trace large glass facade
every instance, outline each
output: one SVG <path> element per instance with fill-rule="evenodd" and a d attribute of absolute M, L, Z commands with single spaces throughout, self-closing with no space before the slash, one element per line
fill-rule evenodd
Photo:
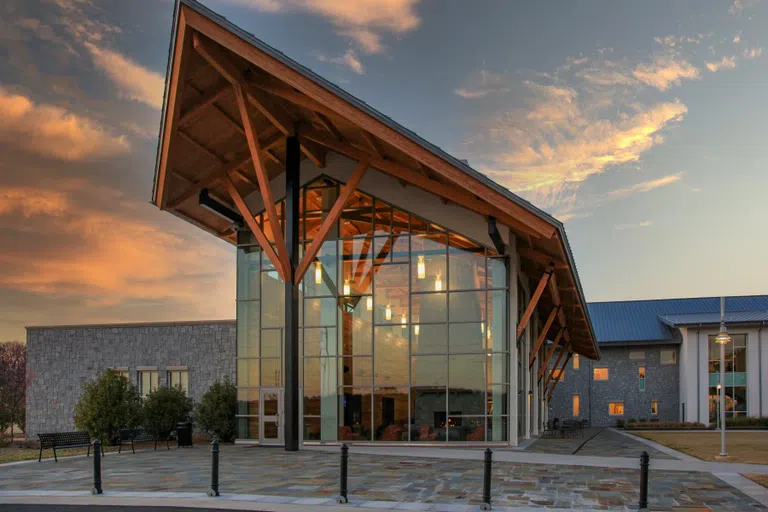
<path fill-rule="evenodd" d="M 507 328 L 507 261 L 493 250 L 358 191 L 350 198 L 337 225 L 332 229 L 300 286 L 300 309 L 303 434 L 304 441 L 328 441 L 505 442 L 508 436 L 509 348 Z M 241 233 L 238 254 L 238 366 L 238 438 L 258 439 L 258 387 L 282 387 L 283 305 L 283 284 L 249 233 Z M 301 237 L 305 247 L 309 245 L 339 194 L 339 184 L 323 177 L 304 188 L 301 195 Z"/>
<path fill-rule="evenodd" d="M 725 411 L 727 416 L 745 416 L 747 412 L 747 334 L 731 334 L 732 341 L 725 346 Z M 710 402 L 709 407 L 710 421 L 715 422 L 719 409 L 719 393 L 717 386 L 720 382 L 720 345 L 715 341 L 716 335 L 710 335 L 708 340 L 709 346 L 709 392 Z"/>

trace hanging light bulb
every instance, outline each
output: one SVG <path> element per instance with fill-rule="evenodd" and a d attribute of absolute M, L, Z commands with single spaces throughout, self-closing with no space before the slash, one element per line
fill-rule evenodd
<path fill-rule="evenodd" d="M 401 317 L 401 325 L 403 329 L 406 327 L 407 321 L 405 313 L 403 313 Z"/>
<path fill-rule="evenodd" d="M 419 336 L 420 329 L 420 325 L 418 324 L 414 326 L 414 334 L 415 336 Z"/>
<path fill-rule="evenodd" d="M 435 291 L 442 291 L 443 287 L 443 285 L 440 273 L 438 273 L 436 277 L 435 284 Z"/>
<path fill-rule="evenodd" d="M 484 322 L 481 322 L 480 327 L 481 333 L 484 333 L 485 331 L 485 329 Z"/>
<path fill-rule="evenodd" d="M 322 265 L 320 261 L 319 260 L 315 262 L 315 283 L 317 284 L 321 284 L 322 282 Z"/>
<path fill-rule="evenodd" d="M 426 273 L 425 263 L 424 256 L 419 254 L 418 258 L 417 269 L 417 273 L 418 279 L 425 279 Z"/>
<path fill-rule="evenodd" d="M 351 291 L 350 283 L 349 280 L 345 280 L 343 287 L 343 295 L 347 296 L 350 295 Z"/>
<path fill-rule="evenodd" d="M 492 338 L 491 330 L 491 326 L 489 324 L 487 331 L 487 339 L 490 341 Z"/>
<path fill-rule="evenodd" d="M 389 304 L 386 306 L 385 313 L 385 317 L 388 321 L 392 319 L 392 312 L 391 307 Z"/>
<path fill-rule="evenodd" d="M 367 296 L 366 306 L 368 311 L 372 311 L 373 307 L 373 299 L 370 295 L 368 298 Z"/>

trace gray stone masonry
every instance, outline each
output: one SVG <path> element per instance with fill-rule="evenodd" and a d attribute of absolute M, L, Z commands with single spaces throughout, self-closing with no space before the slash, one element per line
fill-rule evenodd
<path fill-rule="evenodd" d="M 57 327 L 28 327 L 27 332 L 27 373 L 32 376 L 27 396 L 26 436 L 35 440 L 38 433 L 74 430 L 73 409 L 81 394 L 81 386 L 108 368 L 126 368 L 131 382 L 137 384 L 137 367 L 157 367 L 159 386 L 167 383 L 167 366 L 187 366 L 190 397 L 197 402 L 213 382 L 229 377 L 234 383 L 236 363 L 236 330 L 234 321 L 212 321 L 179 323 Z"/>
<path fill-rule="evenodd" d="M 651 419 L 651 401 L 658 401 L 659 412 L 655 417 L 662 421 L 679 421 L 679 363 L 662 365 L 660 361 L 661 350 L 679 350 L 679 345 L 658 345 L 640 344 L 629 346 L 613 347 L 608 344 L 601 344 L 602 360 L 591 361 L 584 357 L 580 358 L 579 369 L 573 369 L 573 358 L 565 370 L 564 380 L 559 383 L 550 401 L 549 419 L 588 419 L 592 426 L 616 426 L 616 419 Z M 624 402 L 624 415 L 612 416 L 608 412 L 610 402 Z M 594 381 L 593 368 L 608 368 L 609 375 L 607 381 Z M 574 393 L 580 395 L 580 415 L 576 418 L 572 413 Z M 645 366 L 646 382 L 644 391 L 639 390 L 639 369 Z M 630 359 L 630 352 L 643 353 L 645 359 Z"/>

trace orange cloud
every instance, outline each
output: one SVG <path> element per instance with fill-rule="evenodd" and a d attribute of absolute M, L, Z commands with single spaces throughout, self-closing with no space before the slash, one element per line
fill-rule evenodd
<path fill-rule="evenodd" d="M 633 70 L 633 76 L 642 82 L 663 91 L 673 85 L 680 85 L 682 79 L 695 79 L 699 77 L 699 70 L 694 66 L 685 60 L 681 59 L 676 59 L 669 56 L 661 56 L 655 58 L 651 64 L 640 64 Z"/>
<path fill-rule="evenodd" d="M 60 215 L 66 211 L 71 205 L 67 197 L 59 191 L 45 190 L 39 190 L 33 187 L 4 187 L 0 192 L 0 216 L 9 214 L 19 212 L 26 218 L 41 214 L 54 215 Z"/>
<path fill-rule="evenodd" d="M 116 137 L 109 134 L 109 130 L 99 123 L 87 117 L 76 114 L 57 106 L 40 103 L 36 104 L 29 98 L 23 95 L 13 93 L 0 86 L 0 141 L 5 142 L 28 151 L 65 160 L 76 161 L 109 156 L 124 153 L 130 149 L 129 143 L 122 137 Z"/>
<path fill-rule="evenodd" d="M 159 73 L 154 72 L 136 63 L 129 58 L 117 52 L 107 49 L 103 49 L 90 42 L 86 42 L 85 46 L 89 51 L 96 66 L 103 72 L 117 85 L 120 95 L 128 99 L 138 101 L 157 109 L 162 108 L 164 85 L 164 77 Z"/>
<path fill-rule="evenodd" d="M 365 70 L 363 65 L 353 50 L 349 49 L 345 54 L 337 57 L 329 57 L 322 54 L 317 55 L 318 61 L 327 62 L 346 67 L 355 73 L 361 75 L 365 74 Z"/>
<path fill-rule="evenodd" d="M 715 72 L 721 69 L 732 69 L 736 67 L 736 62 L 735 57 L 723 57 L 720 61 L 714 62 L 707 62 L 706 65 L 707 69 L 712 72 Z"/>
<path fill-rule="evenodd" d="M 614 190 L 609 193 L 609 196 L 613 198 L 621 198 L 630 196 L 639 193 L 647 192 L 680 181 L 682 178 L 682 173 L 678 173 L 660 178 L 643 182 L 627 187 Z"/>

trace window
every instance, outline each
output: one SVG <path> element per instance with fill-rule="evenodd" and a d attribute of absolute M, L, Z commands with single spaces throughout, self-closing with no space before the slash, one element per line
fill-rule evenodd
<path fill-rule="evenodd" d="M 645 391 L 646 377 L 645 371 L 645 367 L 639 367 L 639 390 L 641 391 Z"/>
<path fill-rule="evenodd" d="M 657 416 L 658 414 L 658 401 L 652 401 L 651 404 L 651 415 L 653 416 Z"/>
<path fill-rule="evenodd" d="M 188 370 L 169 370 L 168 373 L 168 385 L 174 387 L 180 387 L 184 392 L 188 394 Z"/>
<path fill-rule="evenodd" d="M 158 374 L 157 370 L 141 370 L 137 372 L 137 380 L 140 394 L 142 398 L 146 397 L 151 392 L 158 388 Z"/>
<path fill-rule="evenodd" d="M 677 351 L 673 349 L 669 350 L 661 350 L 661 354 L 660 357 L 662 365 L 673 365 L 677 363 Z"/>
<path fill-rule="evenodd" d="M 629 356 L 630 360 L 641 360 L 645 359 L 645 352 L 641 350 L 632 350 L 634 351 L 630 351 Z"/>
<path fill-rule="evenodd" d="M 572 397 L 572 413 L 574 417 L 578 417 L 580 414 L 580 395 L 576 394 L 575 393 Z"/>
<path fill-rule="evenodd" d="M 609 373 L 608 368 L 594 368 L 593 373 L 593 379 L 597 381 L 603 381 L 608 380 Z"/>
<path fill-rule="evenodd" d="M 552 380 L 556 381 L 560 381 L 564 380 L 564 374 L 563 370 L 559 369 L 555 370 L 552 370 L 551 376 Z"/>
<path fill-rule="evenodd" d="M 746 415 L 748 409 L 747 398 L 747 334 L 730 334 L 732 341 L 724 346 L 725 394 L 725 407 L 726 415 L 733 416 Z M 716 387 L 720 381 L 720 353 L 721 347 L 715 340 L 715 335 L 709 335 L 709 371 L 710 403 L 710 421 L 714 422 L 719 404 L 719 392 Z"/>
<path fill-rule="evenodd" d="M 121 367 L 113 367 L 115 368 L 110 368 L 114 371 L 119 375 L 123 377 L 130 382 L 129 372 L 127 368 Z"/>
<path fill-rule="evenodd" d="M 579 365 L 580 363 L 579 358 L 579 354 L 574 354 L 573 357 L 573 369 L 579 369 Z"/>
<path fill-rule="evenodd" d="M 624 413 L 624 403 L 622 402 L 612 402 L 610 403 L 609 404 L 609 414 L 612 416 L 619 415 L 623 415 Z"/>

